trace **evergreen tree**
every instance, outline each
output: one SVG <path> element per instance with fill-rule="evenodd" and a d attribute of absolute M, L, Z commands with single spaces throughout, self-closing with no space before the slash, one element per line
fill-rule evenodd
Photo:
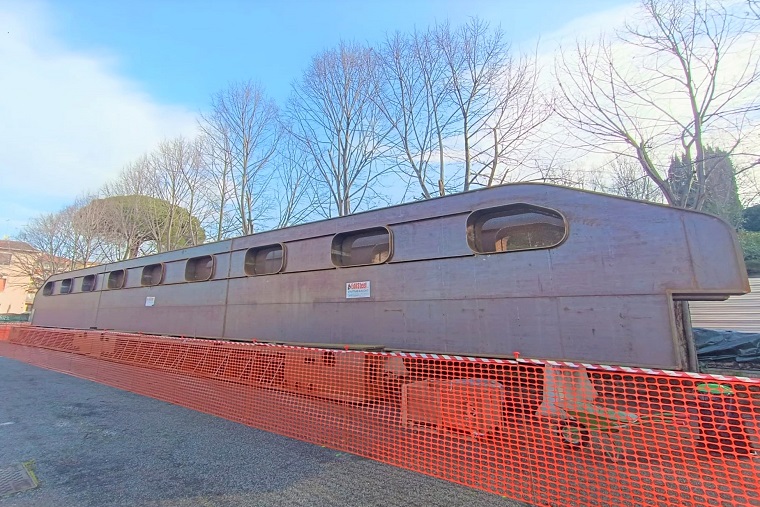
<path fill-rule="evenodd" d="M 738 190 L 735 177 L 735 169 L 728 153 L 720 149 L 708 146 L 705 151 L 705 199 L 701 210 L 719 216 L 733 225 L 738 227 L 742 220 L 742 207 L 738 195 Z M 677 155 L 671 159 L 668 175 L 668 181 L 677 199 L 677 204 L 682 208 L 694 209 L 698 207 L 696 200 L 698 183 L 694 173 L 694 163 L 685 154 L 681 156 Z"/>
<path fill-rule="evenodd" d="M 760 232 L 760 205 L 756 205 L 744 209 L 742 214 L 743 218 L 742 224 L 742 228 L 747 231 Z"/>

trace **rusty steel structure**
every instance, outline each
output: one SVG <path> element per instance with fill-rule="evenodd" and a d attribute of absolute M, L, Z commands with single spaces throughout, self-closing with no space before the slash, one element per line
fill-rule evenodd
<path fill-rule="evenodd" d="M 428 352 L 485 357 L 512 357 L 516 351 L 527 357 L 681 370 L 696 368 L 688 330 L 678 325 L 676 308 L 680 301 L 724 299 L 750 291 L 741 251 L 732 227 L 713 215 L 558 186 L 539 184 L 513 184 L 351 215 L 55 275 L 48 280 L 35 299 L 32 326 L 104 330 L 371 350 Z M 327 356 L 312 358 L 314 363 L 336 360 Z"/>

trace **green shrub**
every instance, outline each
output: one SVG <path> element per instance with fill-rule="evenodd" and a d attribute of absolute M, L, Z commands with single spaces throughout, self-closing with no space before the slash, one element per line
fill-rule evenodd
<path fill-rule="evenodd" d="M 755 276 L 760 275 L 760 232 L 744 231 L 739 231 L 739 240 L 743 250 L 745 262 L 747 266 L 748 274 Z"/>

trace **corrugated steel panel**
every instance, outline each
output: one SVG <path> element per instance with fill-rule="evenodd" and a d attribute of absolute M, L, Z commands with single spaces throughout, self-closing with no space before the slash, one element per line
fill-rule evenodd
<path fill-rule="evenodd" d="M 689 303 L 693 327 L 697 327 L 713 329 L 728 329 L 746 332 L 760 332 L 760 278 L 749 278 L 752 293 L 740 296 L 734 296 L 725 301 L 702 301 Z"/>

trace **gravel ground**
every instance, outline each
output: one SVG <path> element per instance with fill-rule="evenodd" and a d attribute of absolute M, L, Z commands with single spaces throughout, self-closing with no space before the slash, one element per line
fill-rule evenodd
<path fill-rule="evenodd" d="M 211 506 L 429 506 L 530 506 L 348 454 L 297 441 L 173 405 L 0 357 L 0 468 L 16 463 L 31 462 L 40 487 L 0 498 L 2 507 Z"/>

